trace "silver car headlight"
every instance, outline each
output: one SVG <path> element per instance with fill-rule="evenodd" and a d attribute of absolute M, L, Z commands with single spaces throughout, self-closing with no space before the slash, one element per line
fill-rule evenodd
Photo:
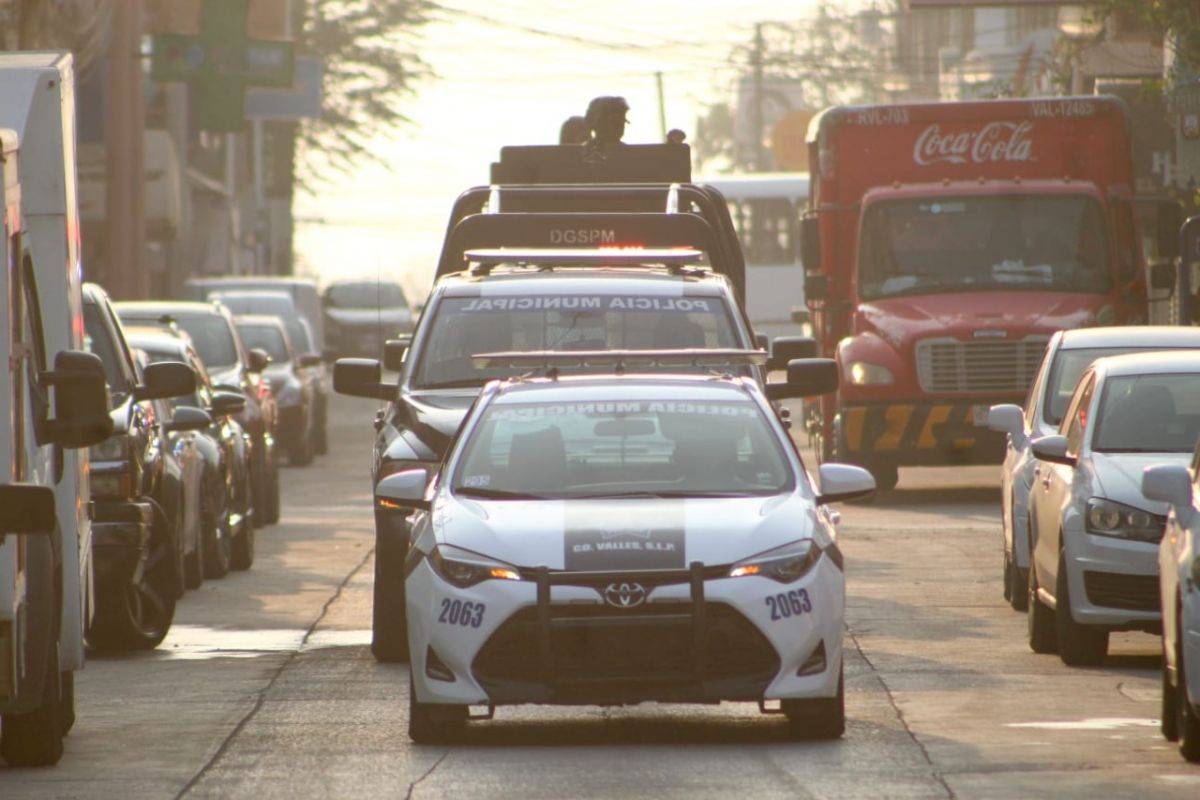
<path fill-rule="evenodd" d="M 1156 543 L 1161 540 L 1165 526 L 1165 518 L 1147 511 L 1098 497 L 1088 499 L 1085 517 L 1085 528 L 1088 533 L 1105 536 Z"/>
<path fill-rule="evenodd" d="M 429 556 L 429 560 L 435 572 L 449 583 L 461 588 L 466 588 L 488 580 L 522 580 L 519 571 L 511 565 L 464 549 L 444 544 L 436 546 Z"/>
<path fill-rule="evenodd" d="M 757 576 L 769 578 L 781 583 L 790 583 L 799 579 L 809 572 L 820 558 L 823 551 L 812 539 L 803 539 L 765 552 L 736 563 L 730 568 L 729 577 L 742 577 Z"/>

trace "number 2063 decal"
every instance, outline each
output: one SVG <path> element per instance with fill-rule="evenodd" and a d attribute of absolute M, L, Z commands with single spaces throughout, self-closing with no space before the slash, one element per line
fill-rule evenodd
<path fill-rule="evenodd" d="M 437 621 L 445 624 L 476 628 L 481 626 L 486 608 L 485 604 L 481 603 L 456 599 L 443 598 L 441 602 L 441 611 Z"/>
<path fill-rule="evenodd" d="M 806 589 L 789 591 L 766 597 L 764 601 L 771 611 L 771 620 L 776 621 L 812 612 L 812 605 Z"/>

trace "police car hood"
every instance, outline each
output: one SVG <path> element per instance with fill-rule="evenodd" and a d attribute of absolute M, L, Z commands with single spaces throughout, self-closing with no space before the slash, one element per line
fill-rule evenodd
<path fill-rule="evenodd" d="M 498 501 L 442 496 L 435 507 L 434 525 L 439 543 L 447 543 L 521 567 L 545 566 L 555 570 L 679 569 L 697 560 L 708 566 L 729 564 L 811 535 L 817 524 L 813 501 L 795 493 L 766 497 L 659 499 L 649 498 L 524 501 Z"/>

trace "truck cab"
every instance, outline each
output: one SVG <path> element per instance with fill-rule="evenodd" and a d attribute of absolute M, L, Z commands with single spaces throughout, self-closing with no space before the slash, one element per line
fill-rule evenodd
<path fill-rule="evenodd" d="M 1147 320 L 1147 274 L 1134 212 L 1134 182 L 1126 109 L 1116 97 L 1068 98 L 830 108 L 813 119 L 808 138 L 811 162 L 819 167 L 811 183 L 810 212 L 802 224 L 807 299 L 823 354 L 837 358 L 842 371 L 841 390 L 812 409 L 808 424 L 820 457 L 865 465 L 884 489 L 895 486 L 900 466 L 992 463 L 1001 457 L 1003 437 L 984 428 L 989 403 L 1022 402 L 1050 336 L 1057 330 L 1098 325 L 1144 324 Z"/>

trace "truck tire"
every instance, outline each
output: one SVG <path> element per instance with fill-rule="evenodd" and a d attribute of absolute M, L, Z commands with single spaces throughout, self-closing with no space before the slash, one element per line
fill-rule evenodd
<path fill-rule="evenodd" d="M 1072 616 L 1068 580 L 1065 562 L 1065 553 L 1060 551 L 1056 589 L 1055 621 L 1059 655 L 1064 663 L 1069 666 L 1098 666 L 1102 664 L 1107 654 L 1109 635 L 1107 631 L 1078 623 Z"/>
<path fill-rule="evenodd" d="M 404 564 L 407 540 L 380 528 L 394 523 L 380 521 L 377 516 L 373 598 L 372 635 L 372 654 L 378 663 L 406 663 L 409 658 L 406 613 L 406 598 L 404 582 Z"/>
<path fill-rule="evenodd" d="M 57 642 L 52 641 L 45 669 L 41 702 L 37 708 L 27 713 L 7 713 L 0 716 L 0 754 L 11 767 L 49 766 L 58 763 L 63 753 L 64 717 Z"/>

